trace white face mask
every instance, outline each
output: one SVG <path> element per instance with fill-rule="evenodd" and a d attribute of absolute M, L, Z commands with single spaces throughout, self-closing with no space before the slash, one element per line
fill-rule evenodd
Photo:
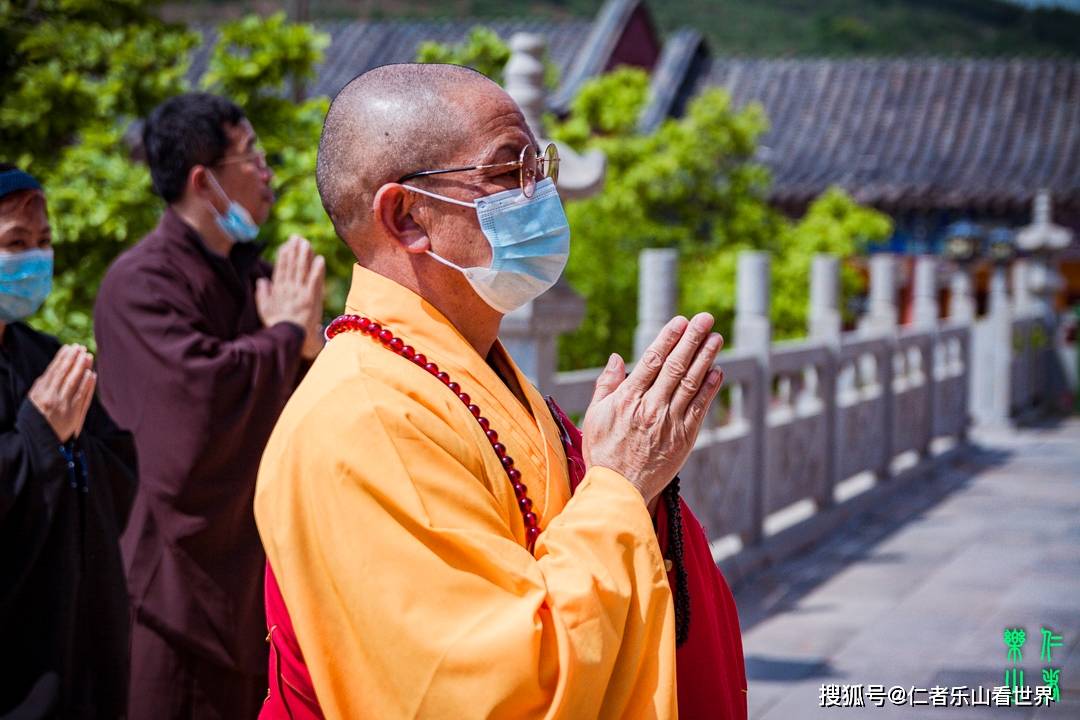
<path fill-rule="evenodd" d="M 428 254 L 438 261 L 463 273 L 479 296 L 499 313 L 506 314 L 523 306 L 552 287 L 565 269 L 569 253 L 570 230 L 555 184 L 549 177 L 538 183 L 532 198 L 525 198 L 519 187 L 480 198 L 473 202 L 466 202 L 406 185 L 412 191 L 447 202 L 476 209 L 480 226 L 492 249 L 492 261 L 489 267 L 461 267 L 429 250 Z"/>

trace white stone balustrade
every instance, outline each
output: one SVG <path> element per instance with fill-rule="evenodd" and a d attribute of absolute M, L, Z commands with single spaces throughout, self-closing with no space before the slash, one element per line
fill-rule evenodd
<path fill-rule="evenodd" d="M 966 314 L 968 296 L 954 294 L 948 319 L 939 320 L 936 258 L 921 258 L 915 263 L 912 324 L 898 326 L 896 257 L 885 255 L 871 257 L 871 302 L 857 332 L 841 330 L 838 259 L 826 256 L 815 257 L 811 268 L 807 339 L 774 343 L 769 319 L 770 259 L 766 253 L 746 252 L 739 257 L 734 325 L 725 332 L 730 342 L 717 361 L 724 371 L 726 389 L 681 474 L 683 493 L 710 533 L 716 555 L 737 575 L 821 536 L 838 513 L 846 516 L 866 502 L 876 484 L 892 482 L 897 473 L 917 473 L 936 462 L 936 447 L 964 441 L 976 408 L 970 385 L 975 366 L 984 367 L 1008 393 L 992 395 L 994 412 L 1012 416 L 1034 407 L 1044 393 L 1036 362 L 1044 326 L 1035 310 L 1019 311 L 1008 297 L 1004 273 L 994 279 L 993 313 L 978 321 Z M 675 313 L 678 263 L 673 250 L 645 251 L 640 266 L 638 349 Z M 542 388 L 553 393 L 567 412 L 580 415 L 586 410 L 600 367 L 552 374 Z M 997 326 L 999 353 L 976 350 L 973 330 Z M 550 312 L 565 312 L 552 304 Z"/>

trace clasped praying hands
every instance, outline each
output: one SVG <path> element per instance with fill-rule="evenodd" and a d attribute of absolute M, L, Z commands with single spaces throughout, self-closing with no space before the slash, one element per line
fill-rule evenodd
<path fill-rule="evenodd" d="M 268 328 L 279 322 L 291 322 L 305 329 L 305 338 L 302 350 L 303 357 L 310 360 L 316 356 L 323 346 L 321 323 L 323 302 L 325 271 L 325 260 L 315 253 L 307 240 L 294 234 L 281 248 L 274 269 L 272 279 L 261 279 L 256 282 L 256 303 L 260 318 Z"/>
<path fill-rule="evenodd" d="M 65 442 L 80 434 L 93 397 L 97 378 L 93 368 L 93 357 L 82 345 L 65 345 L 56 354 L 42 375 L 35 380 L 28 393 L 29 400 L 46 420 L 60 441 Z"/>
<path fill-rule="evenodd" d="M 585 416 L 583 431 L 583 453 L 587 467 L 604 466 L 627 478 L 649 504 L 667 486 L 684 464 L 693 447 L 709 408 L 722 384 L 723 372 L 712 365 L 723 345 L 723 337 L 711 331 L 715 320 L 707 313 L 700 313 L 689 320 L 680 316 L 668 322 L 628 376 L 623 358 L 614 353 L 597 381 L 594 396 Z"/>

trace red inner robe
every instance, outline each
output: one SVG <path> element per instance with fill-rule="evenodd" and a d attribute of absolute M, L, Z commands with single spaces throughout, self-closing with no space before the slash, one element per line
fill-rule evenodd
<path fill-rule="evenodd" d="M 713 561 L 706 534 L 688 506 L 680 497 L 685 562 L 691 606 L 689 638 L 677 649 L 676 668 L 679 717 L 684 720 L 709 719 L 745 720 L 747 716 L 747 687 L 739 621 L 732 593 Z M 259 720 L 317 720 L 323 716 L 282 596 L 271 568 L 266 564 L 265 596 L 270 653 L 269 666 L 270 689 Z M 575 489 L 585 475 L 581 433 L 549 397 L 548 404 L 560 428 L 568 462 L 571 490 Z M 656 509 L 657 534 L 661 550 L 668 557 L 668 517 L 665 505 L 661 502 Z M 675 588 L 674 568 L 669 574 L 670 585 Z"/>

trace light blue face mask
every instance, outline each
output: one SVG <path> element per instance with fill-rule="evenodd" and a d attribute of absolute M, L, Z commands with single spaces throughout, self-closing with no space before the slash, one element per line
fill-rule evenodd
<path fill-rule="evenodd" d="M 237 202 L 231 201 L 221 188 L 213 174 L 208 173 L 218 193 L 228 204 L 228 208 L 223 216 L 211 202 L 210 206 L 215 215 L 218 226 L 237 243 L 253 242 L 257 237 L 259 232 L 259 225 L 254 222 L 249 212 Z"/>
<path fill-rule="evenodd" d="M 38 249 L 8 254 L 0 254 L 0 321 L 7 323 L 20 321 L 31 315 L 39 309 L 51 290 L 53 271 L 53 250 Z"/>
<path fill-rule="evenodd" d="M 480 226 L 492 249 L 492 260 L 489 267 L 461 267 L 429 250 L 428 254 L 438 261 L 463 273 L 479 296 L 498 312 L 506 314 L 525 305 L 552 287 L 565 269 L 569 253 L 570 230 L 555 184 L 549 177 L 537 184 L 533 197 L 525 198 L 520 188 L 504 191 L 480 198 L 473 202 L 466 202 L 406 185 L 412 191 L 447 202 L 476 209 Z"/>

